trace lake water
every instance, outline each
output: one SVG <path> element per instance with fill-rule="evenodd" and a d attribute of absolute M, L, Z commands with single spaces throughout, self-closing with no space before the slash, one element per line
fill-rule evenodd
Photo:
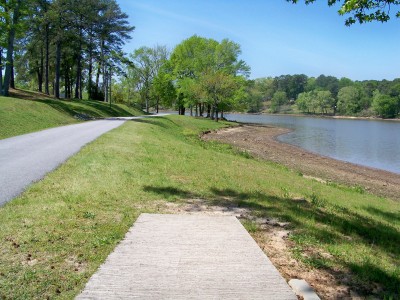
<path fill-rule="evenodd" d="M 226 114 L 227 120 L 235 120 L 241 122 L 247 122 L 271 125 L 293 129 L 293 132 L 279 136 L 277 140 L 298 146 L 309 151 L 340 160 L 385 170 L 400 174 L 400 122 L 371 120 L 337 119 L 306 117 L 264 115 L 231 114 Z"/>

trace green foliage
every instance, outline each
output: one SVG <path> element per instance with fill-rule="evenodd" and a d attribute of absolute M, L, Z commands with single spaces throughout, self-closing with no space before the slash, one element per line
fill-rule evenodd
<path fill-rule="evenodd" d="M 275 91 L 284 91 L 286 94 L 288 99 L 296 99 L 298 95 L 299 94 L 305 91 L 305 88 L 307 84 L 307 76 L 303 74 L 296 74 L 294 75 L 282 75 L 278 77 L 275 77 L 273 83 Z"/>
<path fill-rule="evenodd" d="M 375 91 L 373 95 L 372 108 L 376 113 L 378 115 L 383 118 L 393 118 L 397 116 L 399 114 L 400 110 L 400 102 L 398 97 L 392 97 L 388 95 L 382 94 L 378 91 Z"/>
<path fill-rule="evenodd" d="M 327 91 L 317 91 L 316 93 L 316 97 L 317 105 L 322 113 L 325 114 L 327 114 L 329 109 L 333 107 L 335 107 L 336 101 L 336 100 L 332 95 L 330 91 L 329 90 Z"/>
<path fill-rule="evenodd" d="M 157 106 L 161 97 L 166 92 L 165 96 L 169 101 L 170 93 L 174 93 L 174 91 L 171 87 L 172 83 L 166 72 L 166 68 L 163 67 L 167 62 L 169 54 L 165 46 L 156 46 L 152 48 L 144 47 L 136 49 L 130 56 L 131 63 L 126 67 L 126 80 L 123 82 L 131 87 L 140 96 L 140 104 L 149 112 L 150 107 Z M 163 74 L 158 75 L 162 69 Z"/>
<path fill-rule="evenodd" d="M 365 106 L 365 96 L 359 88 L 352 86 L 347 86 L 340 89 L 338 95 L 338 99 L 337 108 L 339 113 L 345 115 L 354 115 L 360 112 Z"/>
<path fill-rule="evenodd" d="M 263 103 L 264 97 L 261 86 L 263 83 L 256 80 L 249 80 L 243 85 L 242 85 L 240 90 L 237 94 L 236 106 L 236 110 L 241 111 L 245 111 L 251 113 L 256 113 L 261 111 L 263 107 Z"/>
<path fill-rule="evenodd" d="M 180 113 L 184 112 L 184 107 L 204 107 L 205 104 L 211 109 L 211 118 L 215 117 L 218 121 L 218 111 L 229 110 L 238 106 L 238 94 L 243 95 L 243 87 L 245 83 L 241 76 L 247 76 L 249 72 L 249 67 L 238 57 L 241 53 L 240 47 L 241 46 L 225 38 L 222 42 L 193 35 L 176 46 L 171 55 L 171 64 L 173 67 L 173 73 L 176 79 L 177 90 L 180 95 L 178 104 Z"/>
<path fill-rule="evenodd" d="M 242 98 L 241 105 L 244 107 L 254 107 L 250 112 L 257 112 L 263 109 L 264 103 L 267 108 L 270 100 L 269 108 L 271 112 L 300 112 L 316 114 L 336 114 L 354 116 L 362 116 L 369 117 L 375 115 L 381 117 L 385 115 L 385 119 L 389 116 L 396 117 L 395 100 L 388 101 L 389 98 L 385 98 L 387 103 L 384 105 L 375 105 L 375 110 L 371 107 L 374 91 L 378 90 L 382 95 L 386 95 L 396 99 L 400 99 L 400 79 L 376 81 L 377 80 L 353 81 L 348 78 L 343 77 L 340 80 L 333 76 L 329 76 L 321 75 L 316 78 L 303 75 L 284 75 L 274 78 L 260 78 L 248 83 L 247 95 Z M 302 90 L 304 91 L 297 94 L 294 106 L 286 91 L 294 91 L 293 86 L 299 79 L 301 82 L 297 92 Z M 385 106 L 387 111 L 385 114 L 383 110 L 378 110 L 378 106 Z M 282 93 L 281 92 L 286 92 L 286 99 Z"/>
<path fill-rule="evenodd" d="M 271 102 L 271 103 L 270 111 L 273 113 L 277 112 L 280 106 L 285 104 L 289 101 L 288 100 L 286 92 L 282 91 L 276 91 L 273 96 Z"/>
<path fill-rule="evenodd" d="M 173 83 L 173 78 L 171 73 L 164 69 L 159 70 L 158 75 L 154 78 L 151 90 L 151 98 L 156 99 L 157 107 L 159 103 L 165 107 L 171 107 L 173 103 L 176 98 L 176 93 L 177 95 L 176 89 Z"/>
<path fill-rule="evenodd" d="M 112 76 L 116 74 L 121 75 L 121 64 L 126 64 L 127 62 L 122 53 L 122 46 L 129 37 L 134 28 L 127 21 L 128 17 L 120 8 L 115 0 L 100 1 L 92 0 L 71 1 L 67 0 L 23 0 L 25 1 L 7 1 L 24 3 L 22 14 L 20 34 L 16 36 L 17 50 L 14 61 L 18 87 L 26 87 L 50 94 L 52 84 L 56 98 L 61 91 L 61 97 L 82 99 L 84 93 L 91 99 L 103 100 L 109 98 Z M 95 69 L 98 74 L 95 80 Z M 102 77 L 100 81 L 100 72 Z"/>
<path fill-rule="evenodd" d="M 349 26 L 357 22 L 361 24 L 374 21 L 385 22 L 389 21 L 391 17 L 391 13 L 390 9 L 394 6 L 400 5 L 400 0 L 344 0 L 342 4 L 342 0 L 329 0 L 328 3 L 331 7 L 332 6 L 338 3 L 341 3 L 341 6 L 339 10 L 339 14 L 344 15 L 350 14 L 351 16 L 346 19 L 345 24 Z M 317 0 L 303 0 L 307 4 L 315 2 Z M 288 2 L 297 3 L 299 0 L 287 0 Z M 400 11 L 396 11 L 396 17 L 400 17 Z"/>

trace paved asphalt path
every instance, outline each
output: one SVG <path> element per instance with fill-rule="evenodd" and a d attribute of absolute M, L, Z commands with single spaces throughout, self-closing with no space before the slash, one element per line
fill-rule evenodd
<path fill-rule="evenodd" d="M 93 121 L 49 129 L 37 132 L 0 140 L 0 207 L 4 204 L 20 194 L 33 182 L 40 180 L 49 172 L 56 168 L 71 156 L 79 151 L 86 144 L 94 140 L 101 135 L 121 125 L 128 120 L 142 118 L 141 117 L 113 118 L 106 120 Z"/>

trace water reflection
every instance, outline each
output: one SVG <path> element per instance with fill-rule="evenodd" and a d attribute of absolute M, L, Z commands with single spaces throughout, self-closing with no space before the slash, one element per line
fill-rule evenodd
<path fill-rule="evenodd" d="M 273 125 L 293 129 L 293 132 L 278 137 L 278 140 L 301 147 L 307 150 L 329 157 L 358 164 L 400 173 L 400 122 L 396 122 L 372 120 L 360 120 L 336 119 L 284 116 L 261 115 L 231 114 L 225 116 L 230 120 L 236 120 L 242 122 L 248 122 Z"/>

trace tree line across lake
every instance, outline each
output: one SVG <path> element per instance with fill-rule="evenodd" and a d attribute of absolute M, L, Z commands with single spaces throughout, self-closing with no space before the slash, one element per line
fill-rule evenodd
<path fill-rule="evenodd" d="M 303 74 L 298 75 L 284 75 L 276 77 L 262 78 L 254 80 L 251 85 L 252 100 L 249 104 L 249 111 L 254 112 L 258 112 L 265 108 L 265 101 L 267 101 L 267 110 L 272 113 L 283 112 L 299 112 L 317 114 L 321 114 L 357 116 L 365 117 L 376 116 L 384 118 L 393 118 L 397 117 L 400 111 L 400 79 L 395 79 L 391 81 L 385 80 L 374 80 L 354 81 L 344 77 L 339 79 L 333 76 L 329 76 L 321 75 L 317 77 L 308 77 Z"/>
<path fill-rule="evenodd" d="M 122 12 L 116 0 L 10 0 L 0 2 L 0 90 L 3 95 L 8 95 L 8 89 L 18 87 L 38 91 L 59 98 L 87 99 L 118 102 L 139 107 L 147 111 L 154 110 L 158 111 L 159 107 L 177 109 L 181 115 L 189 110 L 192 115 L 207 116 L 217 120 L 226 111 L 299 113 L 361 116 L 398 117 L 400 110 L 400 79 L 379 81 L 373 80 L 361 81 L 322 75 L 315 78 L 304 75 L 287 75 L 249 80 L 250 67 L 239 58 L 241 53 L 240 45 L 227 39 L 220 41 L 195 35 L 183 41 L 170 51 L 165 46 L 141 47 L 128 55 L 122 53 L 122 47 L 131 37 L 134 27 L 129 24 L 127 14 Z"/>

